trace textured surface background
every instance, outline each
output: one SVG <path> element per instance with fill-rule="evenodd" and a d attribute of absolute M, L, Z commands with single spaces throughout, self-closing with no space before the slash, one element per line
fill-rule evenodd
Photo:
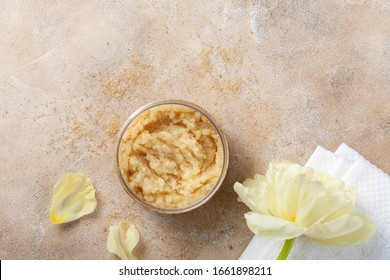
<path fill-rule="evenodd" d="M 268 162 L 274 159 L 287 159 L 304 164 L 317 145 L 334 150 L 344 141 L 386 172 L 390 173 L 390 0 L 286 1 L 238 0 L 232 1 L 72 1 L 65 3 L 58 1 L 3 1 L 0 5 L 0 242 L 0 259 L 105 259 L 116 258 L 106 251 L 105 242 L 108 228 L 122 220 L 134 221 L 142 236 L 135 253 L 140 259 L 237 259 L 252 236 L 242 217 L 248 207 L 237 202 L 232 186 L 235 182 L 265 171 Z M 149 102 L 166 99 L 182 99 L 196 103 L 211 113 L 221 125 L 230 143 L 231 158 L 229 172 L 222 189 L 204 206 L 190 213 L 173 216 L 165 216 L 149 212 L 134 203 L 120 186 L 114 168 L 114 146 L 119 126 L 135 109 Z M 98 207 L 94 213 L 67 225 L 51 225 L 48 215 L 52 188 L 58 179 L 70 171 L 82 172 L 91 178 L 97 190 Z"/>

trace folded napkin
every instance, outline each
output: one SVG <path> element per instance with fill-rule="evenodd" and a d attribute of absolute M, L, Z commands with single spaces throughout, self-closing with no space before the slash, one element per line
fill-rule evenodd
<path fill-rule="evenodd" d="M 297 238 L 288 259 L 346 259 L 350 260 L 361 259 L 390 259 L 390 176 L 372 164 L 357 152 L 345 144 L 343 144 L 333 153 L 321 147 L 317 147 L 313 154 L 305 165 L 325 172 L 344 181 L 347 185 L 352 187 L 358 192 L 359 196 L 356 207 L 357 211 L 369 217 L 376 225 L 376 233 L 366 244 L 347 247 L 337 247 L 321 245 L 303 236 Z M 240 258 L 242 260 L 267 259 L 276 259 L 284 243 L 282 242 L 254 236 Z"/>

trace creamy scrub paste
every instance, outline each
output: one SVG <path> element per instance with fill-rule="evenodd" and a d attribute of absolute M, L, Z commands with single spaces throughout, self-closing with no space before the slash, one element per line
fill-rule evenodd
<path fill-rule="evenodd" d="M 165 104 L 153 107 L 141 113 L 131 121 L 124 133 L 121 140 L 118 153 L 119 168 L 125 182 L 129 189 L 145 202 L 159 208 L 171 209 L 176 208 L 181 208 L 192 205 L 206 196 L 216 184 L 222 172 L 224 159 L 223 145 L 219 133 L 207 117 L 196 110 L 186 106 L 177 104 Z"/>

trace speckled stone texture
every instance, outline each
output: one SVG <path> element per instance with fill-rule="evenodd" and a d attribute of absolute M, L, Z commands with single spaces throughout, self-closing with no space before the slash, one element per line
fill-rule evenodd
<path fill-rule="evenodd" d="M 141 259 L 237 259 L 252 237 L 242 216 L 249 209 L 238 201 L 232 187 L 235 182 L 265 171 L 268 163 L 274 159 L 285 159 L 304 164 L 318 144 L 334 151 L 343 141 L 386 172 L 390 172 L 390 1 L 375 0 L 291 1 L 264 0 L 192 1 L 23 1 L 0 1 L 0 219 L 0 259 L 116 259 L 106 249 L 105 245 L 108 228 L 122 220 L 132 221 L 140 231 L 141 240 L 134 253 Z M 231 154 L 229 171 L 221 190 L 206 204 L 193 212 L 177 215 L 163 215 L 149 212 L 134 202 L 121 187 L 114 167 L 115 145 L 118 129 L 132 112 L 146 103 L 166 99 L 182 99 L 198 104 L 215 117 L 229 140 Z M 94 213 L 66 225 L 51 225 L 49 215 L 52 188 L 59 178 L 71 171 L 81 172 L 91 178 L 97 191 L 98 206 Z"/>

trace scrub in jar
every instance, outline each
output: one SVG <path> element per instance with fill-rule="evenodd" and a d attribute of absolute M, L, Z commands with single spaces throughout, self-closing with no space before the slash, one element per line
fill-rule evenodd
<path fill-rule="evenodd" d="M 195 109 L 179 104 L 163 104 L 148 109 L 134 118 L 127 127 L 121 138 L 118 151 L 118 158 L 119 170 L 127 187 L 143 201 L 155 207 L 169 209 L 186 207 L 192 205 L 203 198 L 213 189 L 220 177 L 223 169 L 224 155 L 221 137 L 215 127 L 205 115 Z"/>

